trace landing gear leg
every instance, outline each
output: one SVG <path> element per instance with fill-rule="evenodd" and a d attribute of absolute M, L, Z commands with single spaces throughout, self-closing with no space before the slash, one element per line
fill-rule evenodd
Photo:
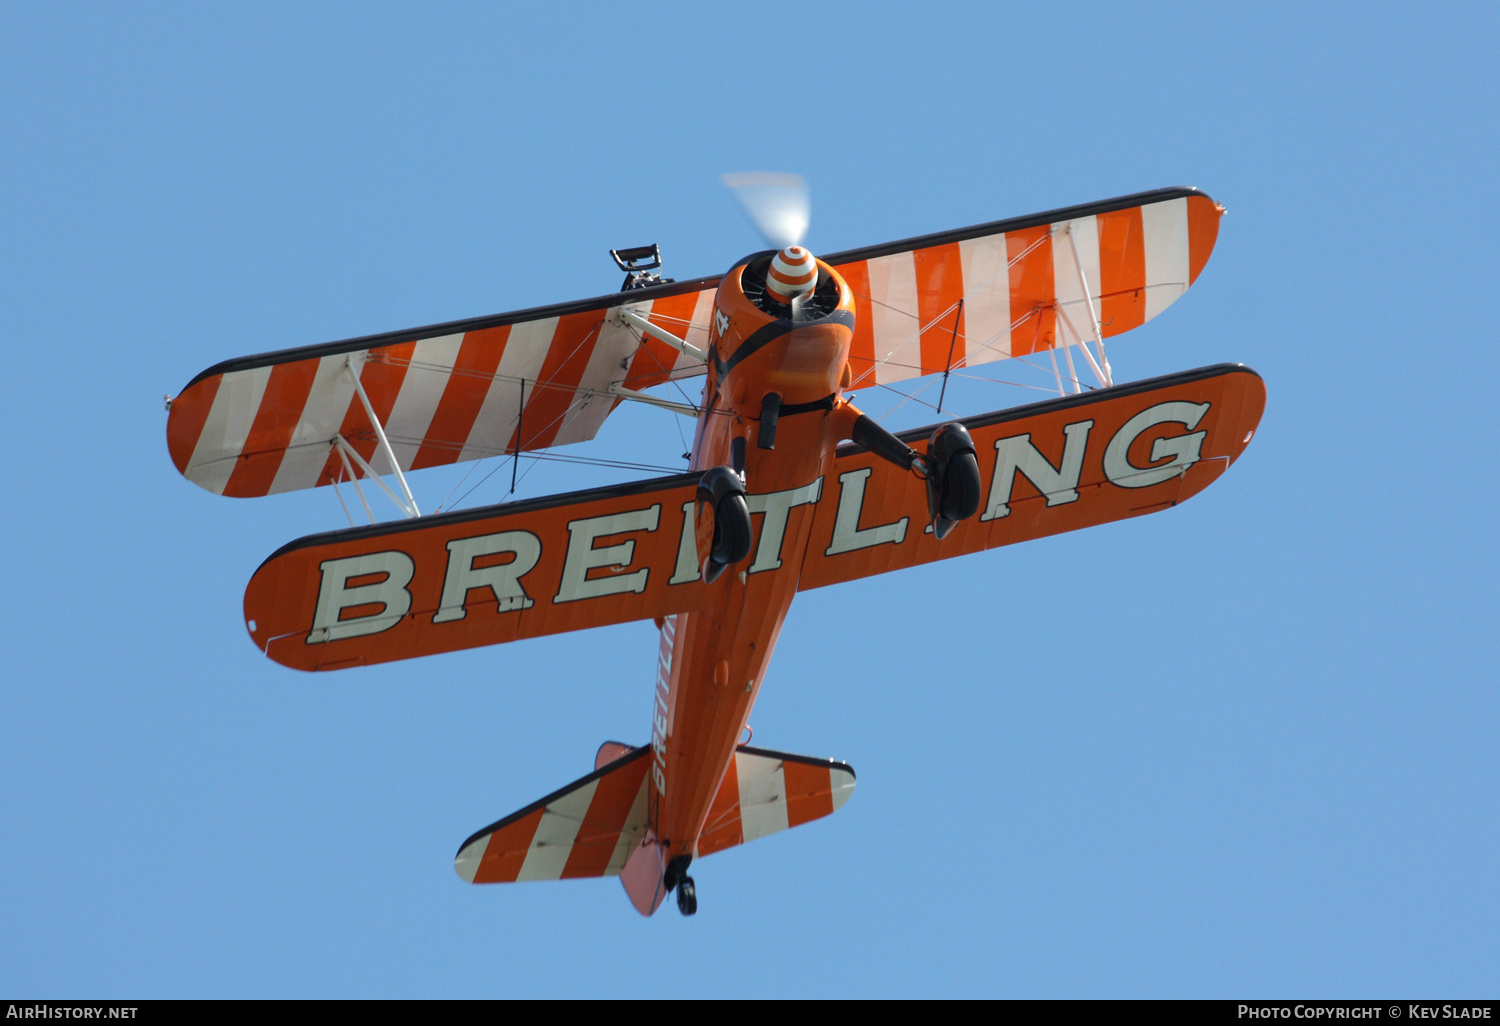
<path fill-rule="evenodd" d="M 977 511 L 980 501 L 980 479 L 973 441 L 968 432 L 960 423 L 952 422 L 939 426 L 930 437 L 926 454 L 920 454 L 866 416 L 861 414 L 853 426 L 852 440 L 897 466 L 918 474 L 926 480 L 929 520 L 936 538 L 943 539 L 958 522 L 969 518 Z"/>

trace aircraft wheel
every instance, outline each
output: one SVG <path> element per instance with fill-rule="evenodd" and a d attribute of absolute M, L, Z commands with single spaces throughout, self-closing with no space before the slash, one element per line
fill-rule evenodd
<path fill-rule="evenodd" d="M 960 424 L 953 422 L 937 428 L 929 441 L 926 462 L 928 466 L 927 480 L 929 512 L 936 537 L 942 540 L 957 523 L 972 516 L 978 509 L 981 499 L 981 485 L 973 441 L 967 430 Z"/>
<path fill-rule="evenodd" d="M 696 490 L 700 519 L 704 504 L 708 505 L 713 519 L 711 536 L 699 538 L 699 544 L 707 544 L 708 550 L 702 570 L 705 583 L 713 583 L 727 567 L 742 560 L 748 555 L 752 542 L 752 532 L 744 485 L 735 471 L 725 465 L 708 469 L 700 480 Z"/>
<path fill-rule="evenodd" d="M 677 885 L 677 902 L 680 913 L 685 916 L 693 916 L 697 910 L 697 903 L 695 885 L 692 877 L 684 876 Z"/>
<path fill-rule="evenodd" d="M 976 455 L 972 452 L 963 452 L 954 456 L 948 466 L 942 483 L 941 514 L 944 518 L 955 521 L 966 519 L 977 510 L 980 500 L 980 478 Z"/>
<path fill-rule="evenodd" d="M 752 525 L 745 497 L 742 493 L 732 493 L 722 496 L 715 508 L 714 537 L 711 551 L 714 562 L 727 566 L 740 562 L 749 554 L 752 542 Z"/>

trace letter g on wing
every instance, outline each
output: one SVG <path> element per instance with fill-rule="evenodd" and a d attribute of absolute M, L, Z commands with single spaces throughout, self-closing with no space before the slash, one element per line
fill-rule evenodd
<path fill-rule="evenodd" d="M 1112 483 L 1120 487 L 1141 488 L 1157 484 L 1184 473 L 1186 469 L 1201 458 L 1201 447 L 1207 431 L 1199 431 L 1174 437 L 1159 438 L 1153 443 L 1150 454 L 1151 466 L 1138 468 L 1129 461 L 1129 449 L 1140 435 L 1152 427 L 1165 423 L 1180 423 L 1192 431 L 1211 407 L 1209 403 L 1197 404 L 1182 401 L 1160 403 L 1145 410 L 1128 420 L 1111 440 L 1106 449 L 1103 460 L 1104 473 Z M 1171 457 L 1165 464 L 1156 462 Z"/>

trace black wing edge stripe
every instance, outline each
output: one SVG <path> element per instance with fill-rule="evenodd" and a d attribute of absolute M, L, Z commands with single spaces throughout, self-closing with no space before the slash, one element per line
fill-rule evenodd
<path fill-rule="evenodd" d="M 256 571 L 283 555 L 304 548 L 389 535 L 393 536 L 408 531 L 457 524 L 500 516 L 595 501 L 609 498 L 635 495 L 696 485 L 702 475 L 699 471 L 682 474 L 568 492 L 508 503 L 502 503 L 395 521 L 342 529 L 305 536 L 286 543 L 265 559 Z"/>
<path fill-rule="evenodd" d="M 724 275 L 713 275 L 690 280 L 562 303 L 319 344 L 257 354 L 224 361 L 199 373 L 184 387 L 183 391 L 207 377 L 277 364 L 327 356 L 550 317 L 561 316 L 679 295 L 717 286 Z M 1210 197 L 1193 187 L 1171 187 L 906 239 L 823 256 L 826 263 L 835 266 L 895 253 L 1068 220 L 1161 201 L 1195 195 Z M 735 268 L 762 254 L 773 251 L 759 251 L 735 263 Z"/>
<path fill-rule="evenodd" d="M 1235 373 L 1246 373 L 1259 378 L 1259 373 L 1243 364 L 1223 363 L 1123 384 L 1074 395 L 1006 409 L 957 420 L 965 426 L 972 429 L 1049 413 L 1058 410 L 1085 407 L 1094 403 Z M 927 439 L 938 424 L 895 433 L 897 437 L 908 444 Z M 836 458 L 850 457 L 866 452 L 863 447 L 850 443 L 838 447 Z"/>
<path fill-rule="evenodd" d="M 790 762 L 840 770 L 857 779 L 855 772 L 850 765 L 839 760 L 800 755 L 768 749 L 757 748 L 746 745 L 736 745 L 736 751 L 745 754 L 776 759 L 786 762 Z"/>
<path fill-rule="evenodd" d="M 499 830 L 593 781 L 619 769 L 649 754 L 652 750 L 651 745 L 645 745 L 577 780 L 517 811 L 475 832 L 465 840 L 455 854 L 455 859 L 467 846 L 484 836 Z"/>

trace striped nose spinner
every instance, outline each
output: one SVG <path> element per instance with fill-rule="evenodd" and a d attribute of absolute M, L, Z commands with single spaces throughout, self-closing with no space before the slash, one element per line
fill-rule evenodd
<path fill-rule="evenodd" d="M 803 247 L 794 245 L 781 250 L 772 261 L 767 277 L 767 292 L 778 301 L 789 305 L 795 298 L 811 292 L 816 287 L 818 270 L 816 262 L 811 253 Z"/>

